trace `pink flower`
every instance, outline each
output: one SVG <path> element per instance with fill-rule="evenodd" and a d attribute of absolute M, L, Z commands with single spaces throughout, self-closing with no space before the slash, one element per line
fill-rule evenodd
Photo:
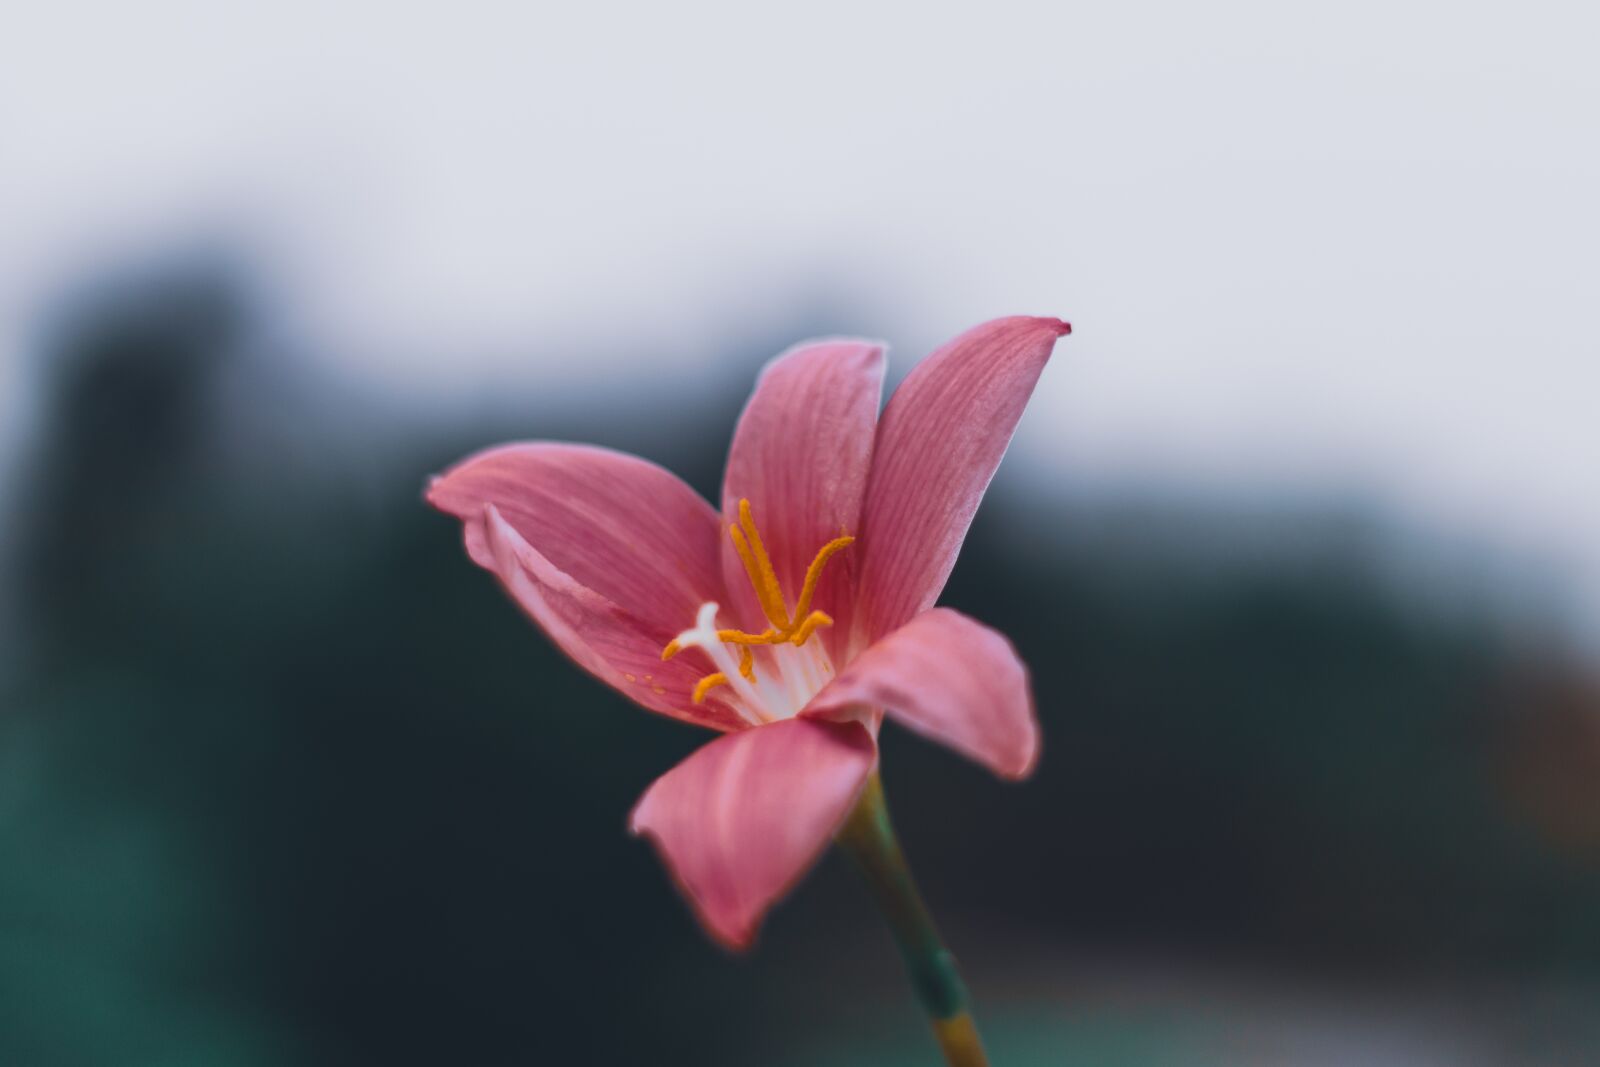
<path fill-rule="evenodd" d="M 878 417 L 884 364 L 882 346 L 852 339 L 800 344 L 766 366 L 734 433 L 719 514 L 676 476 L 642 459 L 591 446 L 543 442 L 504 445 L 470 457 L 433 481 L 426 496 L 432 505 L 463 520 L 466 549 L 578 665 L 649 709 L 723 733 L 654 782 L 631 813 L 632 830 L 650 837 L 709 932 L 728 947 L 747 947 L 767 909 L 803 875 L 839 828 L 876 765 L 876 735 L 884 715 L 1015 780 L 1030 774 L 1040 745 L 1026 669 L 1004 636 L 950 609 L 934 607 L 973 516 L 1055 343 L 1071 326 L 1054 318 L 1011 317 L 980 325 L 945 345 L 913 370 Z"/>

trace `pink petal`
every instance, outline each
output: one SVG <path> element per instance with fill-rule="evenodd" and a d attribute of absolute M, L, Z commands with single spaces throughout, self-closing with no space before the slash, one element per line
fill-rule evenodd
<path fill-rule="evenodd" d="M 861 608 L 856 618 L 857 645 L 884 635 L 933 605 L 944 586 L 976 509 L 998 465 L 1056 340 L 1070 331 L 1069 324 L 1053 318 L 1010 317 L 985 323 L 959 336 L 919 364 L 893 394 L 880 421 L 862 519 Z"/>
<path fill-rule="evenodd" d="M 748 947 L 766 911 L 806 872 L 830 840 L 855 801 L 877 757 L 868 732 L 856 724 L 789 719 L 722 737 L 705 745 L 651 785 L 632 813 L 631 831 L 650 837 L 708 932 L 729 949 Z"/>
<path fill-rule="evenodd" d="M 870 646 L 813 699 L 801 715 L 809 717 L 857 718 L 862 707 L 882 707 L 890 717 L 982 764 L 1004 778 L 1019 779 L 1030 775 L 1039 752 L 1039 732 L 1026 668 L 1005 636 L 953 610 L 935 607 Z"/>
<path fill-rule="evenodd" d="M 434 480 L 426 494 L 430 504 L 463 520 L 466 547 L 473 560 L 496 574 L 516 599 L 564 651 L 591 672 L 645 706 L 698 723 L 732 725 L 740 720 L 719 704 L 695 707 L 689 699 L 696 680 L 707 670 L 699 656 L 683 656 L 663 664 L 659 651 L 678 633 L 692 625 L 699 604 L 722 596 L 717 544 L 720 522 L 710 506 L 674 475 L 641 459 L 596 447 L 551 443 L 506 445 L 469 458 Z"/>
<path fill-rule="evenodd" d="M 782 587 L 792 606 L 816 551 L 843 532 L 858 533 L 860 510 L 869 468 L 884 371 L 883 346 L 858 340 L 826 340 L 801 344 L 773 360 L 762 373 L 735 431 L 725 475 L 722 500 L 724 524 L 737 523 L 739 499 L 747 498 Z M 829 560 L 812 604 L 835 618 L 833 633 L 822 632 L 831 646 L 834 634 L 846 634 L 858 559 L 858 546 L 852 546 Z M 758 632 L 767 626 L 735 548 L 724 533 L 722 544 L 722 568 L 730 602 L 726 606 L 742 627 Z"/>
<path fill-rule="evenodd" d="M 490 566 L 477 524 L 486 504 L 492 504 L 525 541 L 571 578 L 673 635 L 691 625 L 700 603 L 721 597 L 717 515 L 703 499 L 673 474 L 639 457 L 588 445 L 538 442 L 501 446 L 470 457 L 434 480 L 427 493 L 428 502 L 467 523 L 467 546 L 475 561 Z"/>
<path fill-rule="evenodd" d="M 513 598 L 564 652 L 593 675 L 645 707 L 682 720 L 720 730 L 745 729 L 746 722 L 715 698 L 696 706 L 692 701 L 692 691 L 706 669 L 691 662 L 687 655 L 662 662 L 660 633 L 591 589 L 573 580 L 536 551 L 503 519 L 493 505 L 486 505 L 482 526 L 494 573 Z"/>

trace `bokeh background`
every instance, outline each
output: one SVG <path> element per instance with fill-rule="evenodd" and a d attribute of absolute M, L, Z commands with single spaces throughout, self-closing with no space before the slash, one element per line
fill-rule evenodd
<path fill-rule="evenodd" d="M 624 818 L 639 792 L 702 737 L 632 708 L 564 662 L 460 551 L 455 524 L 421 506 L 425 477 L 478 446 L 526 436 L 598 441 L 664 462 L 713 497 L 734 418 L 763 360 L 804 336 L 853 332 L 892 341 L 892 377 L 957 330 L 1000 313 L 1058 314 L 1073 320 L 974 529 L 945 600 L 1009 632 L 1033 667 L 1047 747 L 1036 778 L 1010 787 L 891 727 L 885 776 L 906 846 L 967 973 L 996 1064 L 1579 1064 L 1600 1062 L 1600 355 L 1592 313 L 1600 286 L 1595 16 L 1574 4 L 789 6 L 319 5 L 294 0 L 259 11 L 201 4 L 37 5 L 7 15 L 0 52 L 0 1063 L 21 1067 L 519 1064 L 930 1064 L 935 1056 L 869 900 L 831 857 L 772 918 L 755 953 L 732 959 L 704 940 Z"/>

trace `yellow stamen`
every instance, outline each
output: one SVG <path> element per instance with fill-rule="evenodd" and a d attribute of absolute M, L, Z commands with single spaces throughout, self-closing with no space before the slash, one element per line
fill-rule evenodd
<path fill-rule="evenodd" d="M 832 625 L 833 619 L 824 612 L 819 610 L 812 612 L 807 616 L 789 639 L 791 643 L 797 647 L 802 646 L 818 627 Z"/>
<path fill-rule="evenodd" d="M 726 675 L 720 671 L 701 678 L 694 689 L 692 699 L 695 704 L 702 703 L 708 691 L 716 686 L 729 684 Z"/>
<path fill-rule="evenodd" d="M 793 619 L 805 619 L 810 612 L 810 604 L 819 582 L 824 566 L 833 555 L 852 544 L 855 539 L 851 536 L 845 535 L 830 541 L 821 548 L 809 566 L 805 576 L 802 590 L 793 615 Z"/>
<path fill-rule="evenodd" d="M 772 626 L 758 635 L 735 629 L 717 630 L 717 639 L 740 648 L 739 674 L 749 681 L 755 680 L 753 647 L 787 643 L 801 647 L 819 627 L 832 625 L 833 619 L 826 612 L 810 609 L 825 566 L 831 557 L 853 543 L 855 539 L 846 533 L 830 541 L 819 550 L 807 569 L 798 601 L 792 614 L 755 523 L 748 498 L 739 500 L 739 522 L 729 526 L 730 537 L 750 580 L 758 602 Z M 693 691 L 694 703 L 701 703 L 710 689 L 730 683 L 724 672 L 703 676 Z M 662 649 L 662 660 L 670 659 L 682 649 L 675 638 Z"/>
<path fill-rule="evenodd" d="M 740 525 L 730 527 L 730 536 L 745 568 L 764 613 L 775 628 L 783 629 L 788 625 L 787 608 L 775 574 L 751 515 L 748 500 L 740 500 Z"/>
<path fill-rule="evenodd" d="M 760 634 L 752 635 L 740 630 L 730 629 L 718 630 L 718 639 L 726 643 L 749 646 L 760 645 L 769 645 L 781 643 L 785 638 L 775 630 L 769 629 Z"/>

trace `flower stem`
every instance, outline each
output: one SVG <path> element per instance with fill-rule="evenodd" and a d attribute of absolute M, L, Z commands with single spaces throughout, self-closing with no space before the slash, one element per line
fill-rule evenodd
<path fill-rule="evenodd" d="M 966 990 L 949 949 L 945 947 L 910 872 L 891 824 L 880 777 L 875 770 L 837 837 L 838 843 L 855 861 L 891 927 L 918 999 L 930 1017 L 932 1028 L 950 1067 L 987 1067 L 988 1062 L 968 1007 Z"/>

